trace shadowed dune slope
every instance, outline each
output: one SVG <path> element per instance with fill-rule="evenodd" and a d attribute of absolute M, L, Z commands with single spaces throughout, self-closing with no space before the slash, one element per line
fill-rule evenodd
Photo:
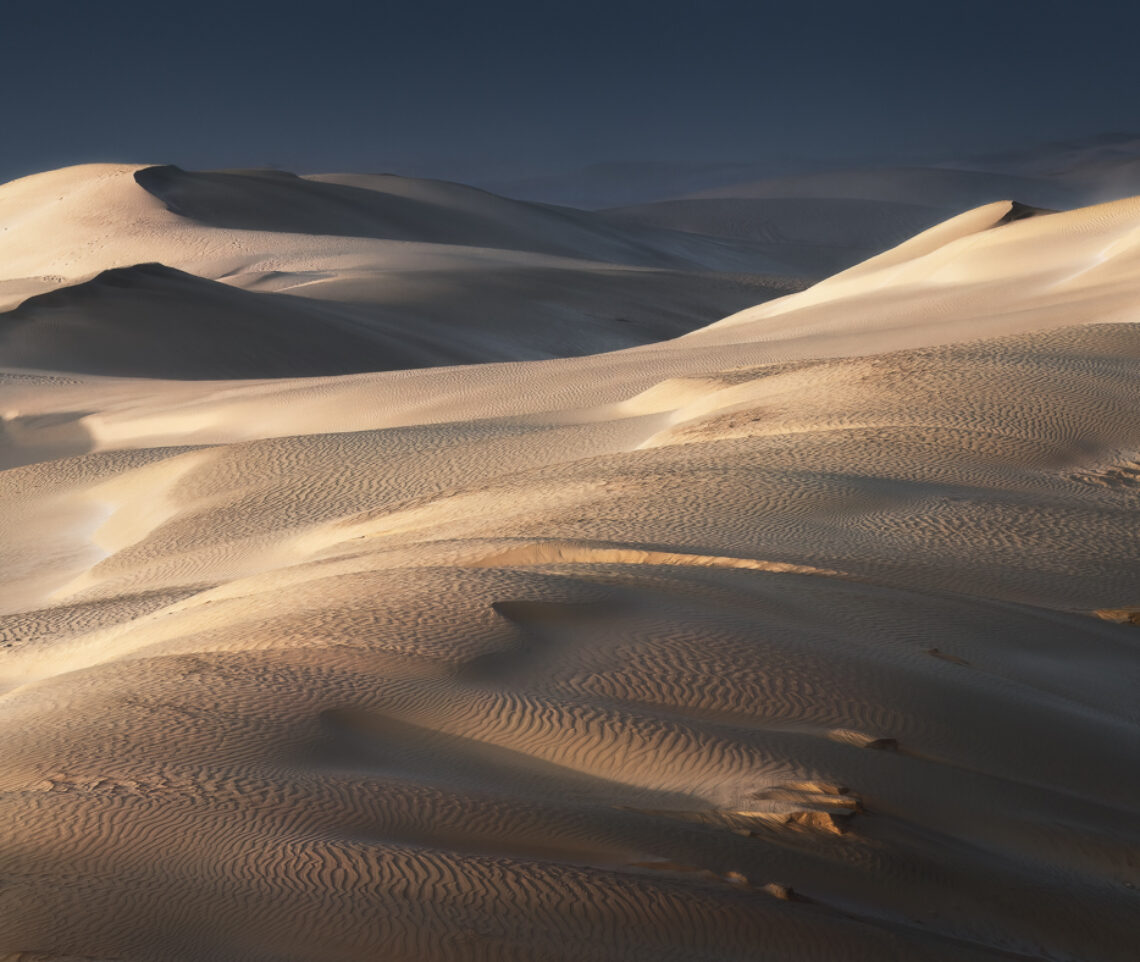
<path fill-rule="evenodd" d="M 1008 201 L 967 213 L 829 281 L 669 342 L 589 357 L 317 378 L 207 382 L 7 374 L 0 391 L 8 423 L 49 427 L 54 414 L 85 436 L 83 448 L 55 458 L 44 434 L 41 460 L 0 472 L 3 582 L 0 694 L 0 952 L 14 958 L 290 962 L 538 960 L 1132 962 L 1140 907 L 1140 636 L 1128 613 L 1140 607 L 1140 544 L 1135 535 L 1140 472 L 1140 200 L 1022 220 Z"/>
<path fill-rule="evenodd" d="M 215 228 L 345 236 L 515 250 L 647 267 L 678 267 L 689 263 L 684 257 L 670 251 L 660 235 L 637 227 L 623 232 L 586 212 L 509 200 L 462 185 L 385 175 L 321 175 L 305 178 L 281 171 L 188 172 L 172 165 L 136 169 L 133 179 L 178 216 Z"/>
<path fill-rule="evenodd" d="M 386 285 L 383 297 L 374 296 L 367 277 L 352 271 L 308 282 L 309 298 L 273 292 L 280 276 L 259 277 L 249 290 L 204 279 L 154 263 L 104 271 L 92 280 L 31 297 L 0 317 L 0 364 L 13 368 L 112 376 L 193 379 L 297 377 L 575 355 L 633 346 L 687 333 L 713 310 L 720 314 L 779 290 L 741 277 L 733 282 L 671 272 L 577 271 L 535 267 L 474 272 L 421 271 Z M 523 314 L 527 291 L 544 297 Z"/>
<path fill-rule="evenodd" d="M 410 357 L 391 345 L 385 345 L 335 309 L 334 305 L 275 295 L 259 296 L 154 263 L 105 271 L 90 281 L 33 297 L 0 317 L 0 357 L 8 367 L 63 370 L 87 374 L 193 379 L 243 378 L 331 374 L 409 366 Z"/>

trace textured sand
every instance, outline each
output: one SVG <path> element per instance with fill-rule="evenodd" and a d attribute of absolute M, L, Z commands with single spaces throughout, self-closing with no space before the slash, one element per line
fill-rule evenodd
<path fill-rule="evenodd" d="M 809 290 L 747 310 L 677 340 L 588 357 L 282 380 L 172 381 L 11 371 L 2 388 L 9 468 L 0 475 L 5 570 L 0 845 L 0 952 L 17 959 L 273 960 L 1133 960 L 1140 907 L 1140 704 L 1138 492 L 1140 483 L 1140 200 L 1011 221 L 1008 202 L 974 210 Z M 223 226 L 182 228 L 243 244 L 250 211 L 219 204 Z M 111 236 L 74 271 L 102 270 L 118 241 Z M 190 242 L 153 230 L 184 258 Z"/>

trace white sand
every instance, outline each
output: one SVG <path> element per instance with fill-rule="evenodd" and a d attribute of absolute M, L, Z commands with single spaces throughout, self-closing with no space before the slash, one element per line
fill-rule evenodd
<path fill-rule="evenodd" d="M 1133 959 L 1138 916 L 1138 630 L 1118 613 L 1140 606 L 1140 383 L 1140 200 L 1005 223 L 1008 202 L 974 210 L 809 290 L 747 310 L 680 339 L 589 357 L 280 380 L 170 380 L 14 373 L 0 387 L 13 467 L 1 473 L 0 524 L 22 572 L 5 597 L 0 952 L 15 958 L 306 960 L 733 960 Z M 12 276 L 86 277 L 145 247 L 203 278 L 267 262 L 244 247 L 253 233 L 282 244 L 281 270 L 350 264 L 346 239 L 182 222 L 112 168 L 82 180 L 86 199 L 46 234 L 40 251 L 11 246 Z M 44 213 L 56 174 L 29 179 L 25 225 Z M 94 220 L 138 224 L 76 247 Z M 211 217 L 249 217 L 246 194 Z"/>

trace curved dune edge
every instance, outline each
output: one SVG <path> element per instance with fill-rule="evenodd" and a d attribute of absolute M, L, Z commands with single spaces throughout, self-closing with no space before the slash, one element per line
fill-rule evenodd
<path fill-rule="evenodd" d="M 946 238 L 678 340 L 584 358 L 302 379 L 186 382 L 14 372 L 0 386 L 16 459 L 0 476 L 3 589 L 0 797 L 0 953 L 14 957 L 197 960 L 723 960 L 1040 959 L 1131 962 L 1140 896 L 1138 653 L 1133 615 L 1140 570 L 1135 498 L 1140 458 L 1140 252 L 1137 202 L 1005 222 L 1008 204 L 966 216 Z"/>

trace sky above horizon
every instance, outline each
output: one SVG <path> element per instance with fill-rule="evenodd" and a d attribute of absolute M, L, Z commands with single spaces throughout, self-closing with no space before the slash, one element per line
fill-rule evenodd
<path fill-rule="evenodd" d="M 1120 2 L 866 2 L 743 3 L 737 0 L 465 3 L 420 0 L 416 3 L 235 3 L 27 3 L 5 11 L 0 29 L 0 99 L 3 128 L 0 181 L 70 164 L 100 161 L 174 163 L 187 168 L 277 166 L 296 171 L 388 171 L 480 181 L 562 170 L 602 161 L 853 163 L 920 161 L 1120 130 L 1136 132 L 1140 61 L 1134 54 L 1140 9 Z"/>

